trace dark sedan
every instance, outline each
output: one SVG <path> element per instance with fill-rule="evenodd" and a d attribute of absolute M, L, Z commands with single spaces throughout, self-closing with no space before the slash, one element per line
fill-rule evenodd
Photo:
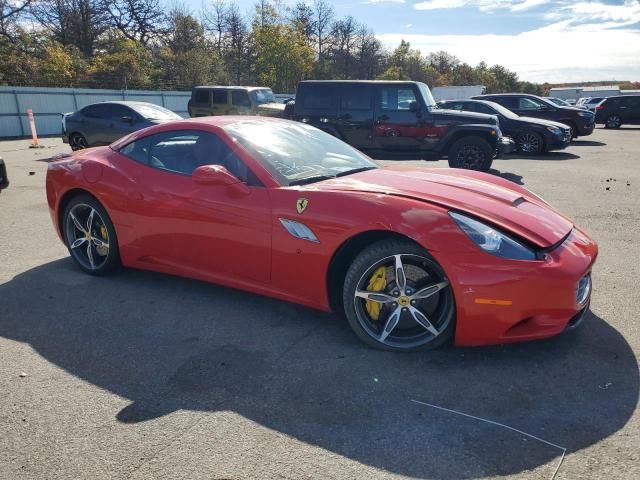
<path fill-rule="evenodd" d="M 553 121 L 560 122 L 572 128 L 572 138 L 589 135 L 593 132 L 595 125 L 595 114 L 582 108 L 557 105 L 546 99 L 538 96 L 527 94 L 491 94 L 487 95 L 471 97 L 476 100 L 484 100 L 498 103 L 515 113 L 522 116 L 540 118 Z"/>
<path fill-rule="evenodd" d="M 108 101 L 89 105 L 75 112 L 62 114 L 62 134 L 63 142 L 69 144 L 73 151 L 89 147 L 109 144 L 125 135 L 143 128 L 169 121 L 178 120 L 183 118 L 168 109 L 151 103 L 130 101 Z"/>
<path fill-rule="evenodd" d="M 438 103 L 440 108 L 446 109 L 475 112 L 495 115 L 499 118 L 501 132 L 515 141 L 518 152 L 526 154 L 538 154 L 551 150 L 559 150 L 567 147 L 571 139 L 571 129 L 565 124 L 537 118 L 519 116 L 501 105 L 493 102 L 481 100 L 450 100 Z"/>

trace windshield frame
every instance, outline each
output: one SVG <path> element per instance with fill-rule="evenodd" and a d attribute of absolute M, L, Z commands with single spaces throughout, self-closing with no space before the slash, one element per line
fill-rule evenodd
<path fill-rule="evenodd" d="M 332 135 L 305 123 L 286 120 L 275 120 L 264 121 L 253 119 L 229 123 L 221 127 L 230 141 L 248 153 L 272 178 L 279 186 L 284 187 L 316 183 L 325 180 L 348 175 L 364 169 L 376 169 L 381 167 L 368 156 Z M 291 152 L 304 141 L 308 141 L 310 148 L 300 152 L 300 157 L 290 157 Z M 259 143 L 255 138 L 262 133 L 265 140 L 272 141 L 277 140 L 268 152 L 261 152 L 261 147 L 267 151 L 270 145 Z M 306 132 L 289 132 L 284 129 L 288 124 L 291 128 L 310 129 Z M 344 168 L 338 163 L 353 160 L 352 168 Z M 284 169 L 300 169 L 290 175 L 285 175 Z M 339 164 L 325 167 L 322 162 L 334 161 Z M 308 160 L 313 153 L 321 154 L 322 158 Z M 303 133 L 311 135 L 309 141 L 302 138 Z M 306 159 L 297 164 L 299 158 Z M 292 142 L 291 135 L 297 134 Z M 270 125 L 275 127 L 269 132 Z M 279 133 L 277 128 L 284 128 Z M 259 131 L 260 127 L 264 128 L 263 132 Z M 287 160 L 292 160 L 288 165 Z"/>
<path fill-rule="evenodd" d="M 502 105 L 496 102 L 485 100 L 477 100 L 483 103 L 494 110 L 498 114 L 502 115 L 506 118 L 513 120 L 520 118 L 520 116 Z"/>
<path fill-rule="evenodd" d="M 437 108 L 437 105 L 431 92 L 429 88 L 425 83 L 421 82 L 416 82 L 424 104 L 427 109 Z"/>

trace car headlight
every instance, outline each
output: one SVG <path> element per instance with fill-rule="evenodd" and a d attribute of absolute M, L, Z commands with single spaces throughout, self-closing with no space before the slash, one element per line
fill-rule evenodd
<path fill-rule="evenodd" d="M 536 254 L 533 250 L 507 235 L 479 221 L 456 212 L 449 212 L 449 214 L 456 223 L 471 240 L 484 251 L 488 253 L 499 257 L 518 260 L 536 260 Z"/>
<path fill-rule="evenodd" d="M 553 126 L 550 126 L 546 127 L 548 131 L 555 135 L 560 135 L 562 132 L 560 128 Z"/>
<path fill-rule="evenodd" d="M 594 114 L 588 111 L 580 111 L 576 113 L 578 114 L 577 115 L 581 117 L 590 117 Z"/>

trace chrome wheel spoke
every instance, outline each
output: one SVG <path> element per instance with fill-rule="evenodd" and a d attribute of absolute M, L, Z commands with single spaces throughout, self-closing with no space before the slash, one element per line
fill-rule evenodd
<path fill-rule="evenodd" d="M 73 222 L 75 227 L 84 234 L 86 235 L 87 233 L 87 229 L 86 231 L 72 211 L 69 214 Z"/>
<path fill-rule="evenodd" d="M 381 303 L 388 303 L 392 302 L 396 300 L 395 298 L 389 295 L 379 292 L 375 292 L 358 290 L 355 294 L 356 297 Z"/>
<path fill-rule="evenodd" d="M 406 286 L 406 276 L 403 264 L 401 259 L 401 255 L 395 255 L 395 274 L 397 287 L 399 288 L 401 294 L 404 294 Z"/>
<path fill-rule="evenodd" d="M 387 320 L 379 337 L 379 341 L 384 342 L 388 336 L 398 324 L 400 319 L 401 313 L 401 308 L 399 307 L 392 311 Z"/>
<path fill-rule="evenodd" d="M 87 239 L 85 237 L 81 237 L 77 239 L 70 245 L 71 250 L 72 249 L 74 249 L 80 246 L 85 243 Z"/>
<path fill-rule="evenodd" d="M 409 310 L 413 318 L 416 322 L 427 330 L 435 336 L 439 335 L 439 332 L 422 312 L 413 306 L 409 306 Z"/>
<path fill-rule="evenodd" d="M 443 289 L 447 287 L 450 283 L 446 280 L 433 284 L 423 288 L 415 293 L 411 298 L 414 299 L 425 299 L 433 295 Z"/>
<path fill-rule="evenodd" d="M 93 251 L 92 244 L 91 242 L 87 242 L 87 256 L 91 266 L 91 268 L 95 268 L 95 263 L 93 255 Z"/>
<path fill-rule="evenodd" d="M 95 209 L 91 209 L 87 221 L 87 229 L 86 231 L 90 233 L 92 231 L 93 221 L 95 213 Z"/>

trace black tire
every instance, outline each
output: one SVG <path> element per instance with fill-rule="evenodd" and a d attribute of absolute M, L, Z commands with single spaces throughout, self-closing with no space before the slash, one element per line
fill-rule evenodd
<path fill-rule="evenodd" d="M 451 168 L 461 168 L 481 171 L 486 172 L 491 168 L 494 154 L 494 150 L 488 142 L 482 138 L 477 136 L 466 136 L 454 142 L 449 149 L 448 156 L 448 163 Z"/>
<path fill-rule="evenodd" d="M 517 151 L 525 155 L 537 155 L 543 153 L 545 149 L 544 141 L 541 135 L 532 131 L 526 130 L 517 135 L 516 141 Z"/>
<path fill-rule="evenodd" d="M 88 143 L 86 139 L 82 134 L 76 132 L 69 135 L 69 144 L 72 150 L 75 151 L 83 149 L 88 148 Z"/>
<path fill-rule="evenodd" d="M 619 129 L 622 124 L 622 122 L 620 116 L 616 114 L 612 114 L 607 117 L 605 121 L 605 128 L 610 129 Z"/>
<path fill-rule="evenodd" d="M 358 337 L 369 346 L 383 350 L 402 352 L 434 349 L 451 339 L 455 329 L 455 301 L 452 289 L 443 269 L 427 251 L 409 240 L 381 240 L 371 245 L 357 256 L 347 271 L 343 288 L 343 308 L 349 324 Z M 400 258 L 406 280 L 404 291 L 395 273 L 396 257 Z M 385 276 L 384 285 L 372 290 L 371 283 L 381 269 L 391 276 Z M 385 299 L 374 302 L 361 297 L 364 292 L 382 295 Z M 374 319 L 369 309 L 370 301 L 378 305 L 378 316 Z M 426 297 L 416 299 L 422 293 Z"/>
<path fill-rule="evenodd" d="M 74 197 L 69 201 L 64 210 L 61 223 L 65 243 L 74 262 L 85 272 L 92 275 L 106 275 L 121 266 L 117 238 L 114 226 L 107 212 L 96 198 L 87 194 L 82 194 Z M 86 236 L 89 230 L 90 235 Z"/>
<path fill-rule="evenodd" d="M 570 130 L 570 139 L 572 140 L 578 138 L 576 125 L 572 122 L 566 121 L 568 122 L 561 121 L 560 122 L 565 124 L 565 125 L 569 126 Z"/>

